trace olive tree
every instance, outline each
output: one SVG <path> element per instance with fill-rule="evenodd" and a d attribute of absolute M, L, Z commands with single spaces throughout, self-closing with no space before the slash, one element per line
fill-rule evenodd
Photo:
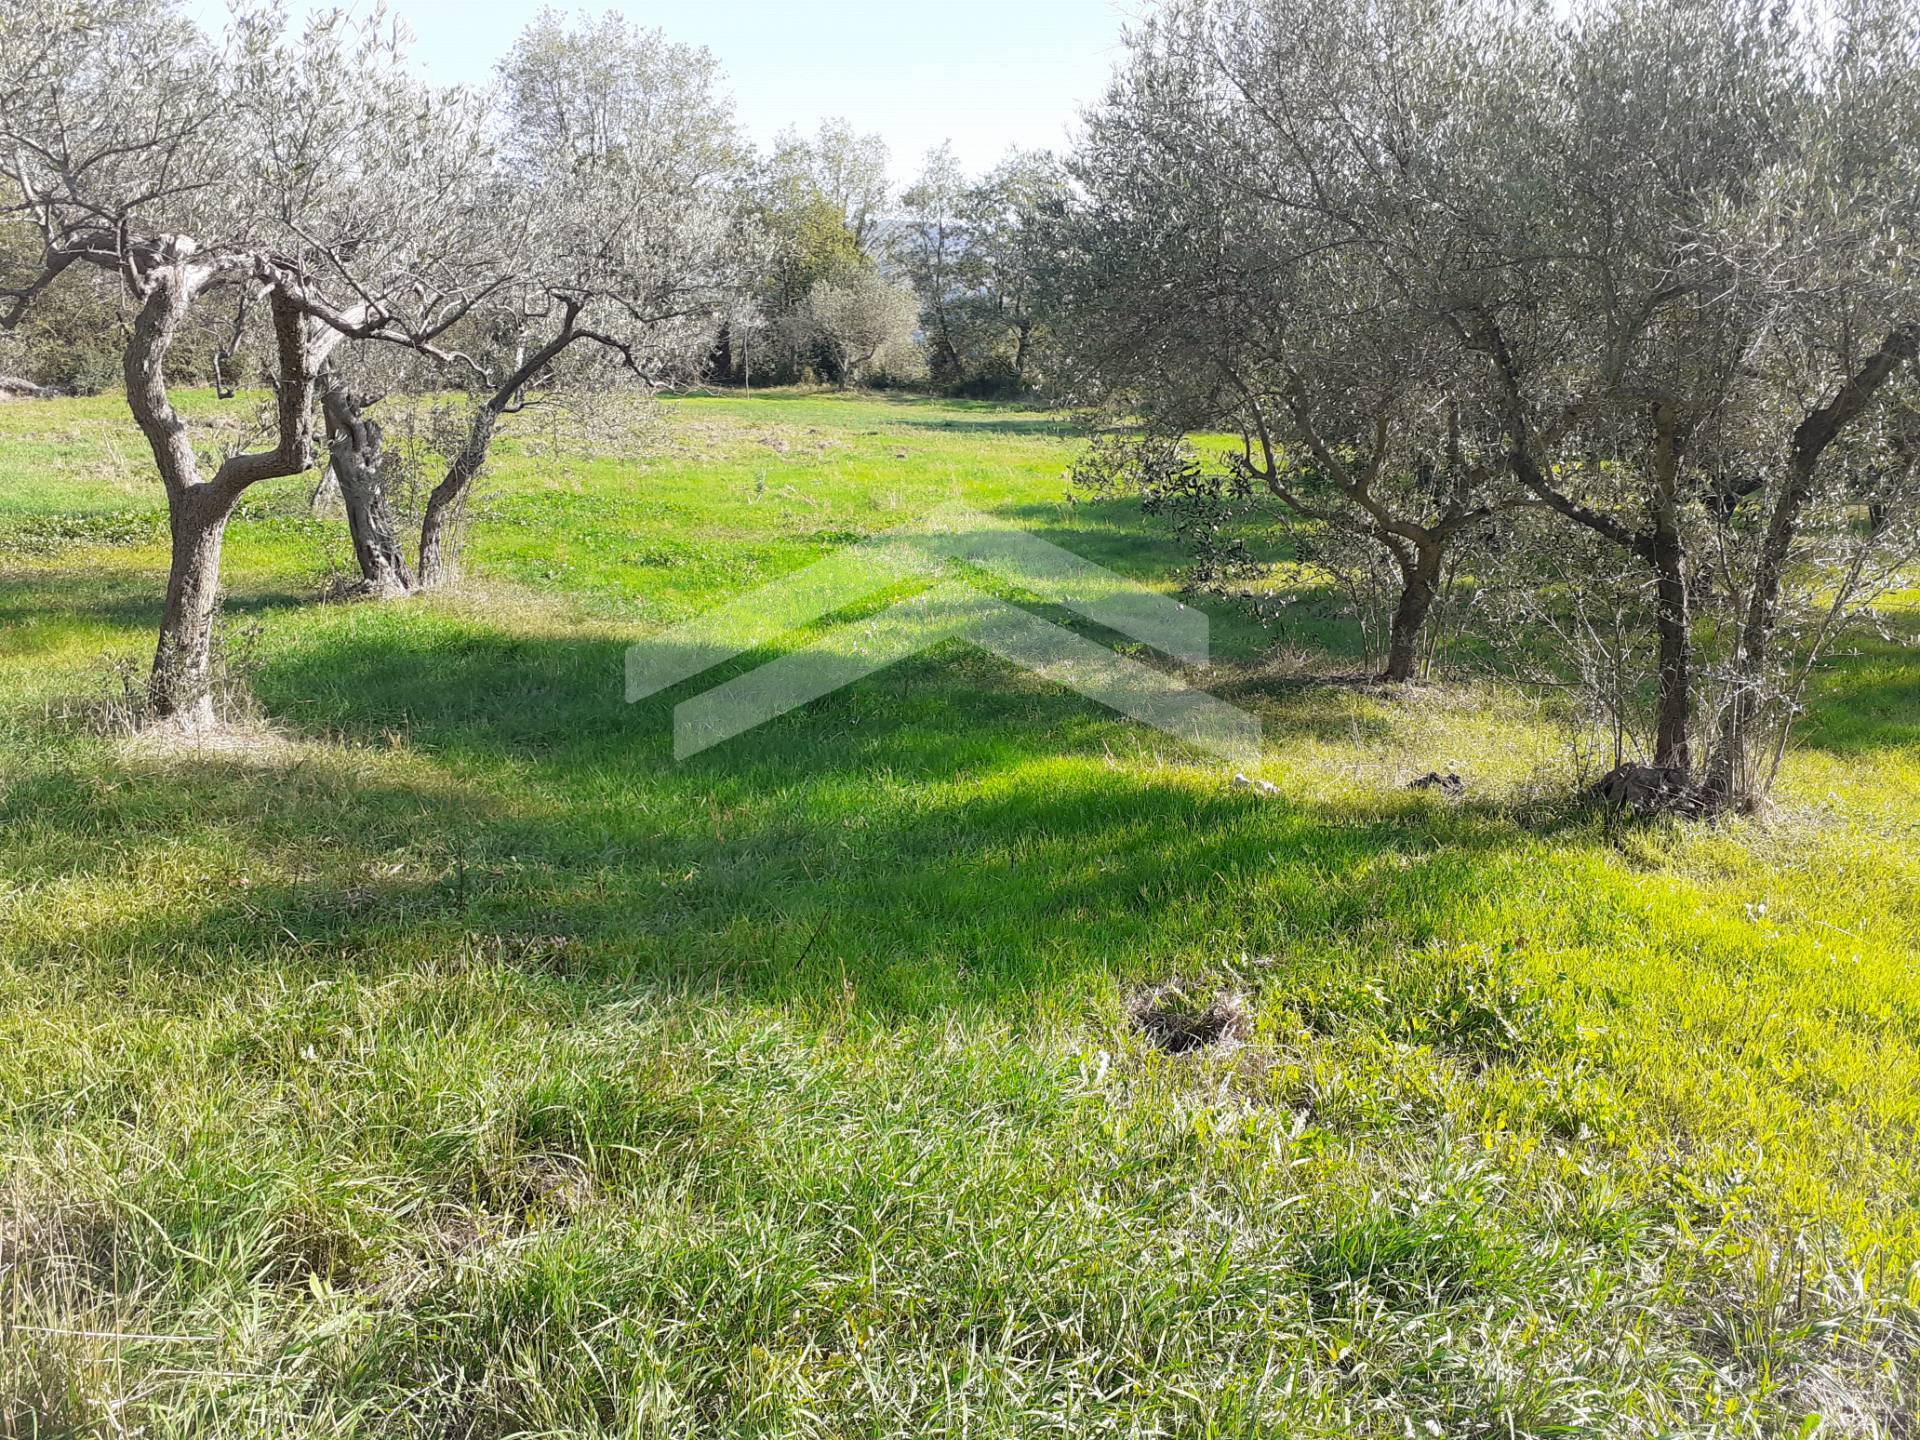
<path fill-rule="evenodd" d="M 724 310 L 737 302 L 741 258 L 734 229 L 739 148 L 712 56 L 609 15 L 572 22 L 549 10 L 528 26 L 499 67 L 494 164 L 470 182 L 456 210 L 483 238 L 465 271 L 449 270 L 426 284 L 470 297 L 463 323 L 436 357 L 471 396 L 464 428 L 423 505 L 415 570 L 406 569 L 382 480 L 382 431 L 370 403 L 400 382 L 336 366 L 323 387 L 331 450 L 363 576 L 377 594 L 443 586 L 453 576 L 458 525 L 503 419 L 611 363 L 647 386 L 691 375 L 706 356 Z"/>
<path fill-rule="evenodd" d="M 33 225 L 38 253 L 0 282 L 0 325 L 16 326 L 74 266 L 113 273 L 135 312 L 121 363 L 126 397 L 168 495 L 171 565 L 148 694 L 154 714 L 199 722 L 212 718 L 208 684 L 222 538 L 237 502 L 253 484 L 308 469 L 314 450 L 313 398 L 321 365 L 345 337 L 429 347 L 464 315 L 473 296 L 461 287 L 417 283 L 438 264 L 438 226 L 417 224 L 445 177 L 415 163 L 430 140 L 465 121 L 406 77 L 393 35 L 329 12 L 291 36 L 274 10 L 239 10 L 217 45 L 164 0 L 20 0 L 0 16 L 0 172 L 10 214 Z M 170 354 L 197 308 L 218 303 L 253 312 L 268 327 L 272 402 L 264 445 L 228 454 L 206 474 L 191 429 L 169 397 Z"/>
<path fill-rule="evenodd" d="M 1877 463 L 1891 406 L 1920 344 L 1920 294 L 1907 261 L 1919 222 L 1912 157 L 1920 110 L 1920 56 L 1912 7 L 1869 0 L 1825 17 L 1760 4 L 1614 0 L 1553 23 L 1532 18 L 1486 25 L 1460 67 L 1462 103 L 1505 121 L 1483 126 L 1472 159 L 1478 181 L 1433 175 L 1426 196 L 1438 215 L 1476 237 L 1487 264 L 1448 308 L 1464 347 L 1485 357 L 1514 471 L 1538 501 L 1646 575 L 1658 652 L 1653 763 L 1703 781 L 1712 804 L 1745 805 L 1759 790 L 1755 744 L 1792 718 L 1785 677 L 1802 668 L 1778 653 L 1785 592 L 1799 579 L 1810 602 L 1836 578 L 1804 542 L 1845 533 L 1867 469 L 1884 481 L 1902 469 Z"/>
<path fill-rule="evenodd" d="M 912 347 L 918 309 L 917 297 L 910 286 L 869 269 L 853 273 L 844 280 L 818 282 L 809 295 L 806 312 L 812 331 L 837 360 L 843 387 L 853 385 L 880 356 L 897 355 Z"/>
<path fill-rule="evenodd" d="M 1055 158 L 1048 153 L 1013 149 L 972 188 L 971 200 L 977 248 L 981 258 L 981 281 L 975 302 L 992 337 L 990 363 L 1003 364 L 1013 390 L 1027 390 L 1033 383 L 1036 340 L 1045 320 L 1045 294 L 1041 280 L 1046 254 L 1046 221 L 1065 200 L 1065 179 Z"/>
<path fill-rule="evenodd" d="M 1382 545 L 1448 522 L 1360 489 L 1378 438 L 1405 437 L 1407 455 L 1438 454 L 1436 416 L 1481 441 L 1468 508 L 1552 516 L 1561 544 L 1586 546 L 1652 640 L 1650 760 L 1711 806 L 1747 804 L 1762 781 L 1755 754 L 1776 753 L 1836 593 L 1864 594 L 1847 577 L 1886 574 L 1913 469 L 1902 460 L 1920 315 L 1913 272 L 1920 15 L 1897 0 L 1858 0 L 1826 14 L 1741 0 L 1597 0 L 1570 13 L 1442 0 L 1189 0 L 1144 26 L 1074 168 L 1085 195 L 1065 233 L 1079 368 L 1151 409 L 1168 397 L 1240 429 L 1260 471 L 1268 434 L 1376 525 Z M 1570 591 L 1542 572 L 1533 590 L 1544 609 L 1569 603 Z M 1419 467 L 1388 463 L 1377 474 L 1411 478 Z"/>
<path fill-rule="evenodd" d="M 928 338 L 935 374 L 953 389 L 1025 391 L 1043 302 L 1040 276 L 1047 243 L 1040 219 L 1063 195 L 1064 181 L 1051 155 L 1013 149 L 990 172 L 969 181 L 946 145 L 929 152 L 921 176 L 902 195 L 892 252 L 920 297 L 922 326 Z"/>
<path fill-rule="evenodd" d="M 1448 143 L 1445 48 L 1413 22 L 1417 5 L 1336 3 L 1330 5 L 1174 3 L 1129 35 L 1128 55 L 1068 167 L 1077 191 L 1054 230 L 1051 282 L 1060 311 L 1069 392 L 1139 417 L 1160 432 L 1226 427 L 1241 439 L 1225 466 L 1291 514 L 1386 557 L 1400 580 L 1382 678 L 1413 679 L 1425 627 L 1456 544 L 1520 495 L 1500 454 L 1482 442 L 1489 432 L 1485 382 L 1446 324 L 1445 302 L 1472 256 L 1453 236 L 1427 230 L 1411 168 Z"/>
<path fill-rule="evenodd" d="M 901 216 L 894 242 L 896 256 L 920 297 L 931 372 L 943 382 L 954 383 L 966 375 L 974 345 L 966 302 L 982 282 L 980 262 L 968 240 L 971 226 L 968 182 L 949 144 L 929 150 L 918 178 L 901 196 Z"/>
<path fill-rule="evenodd" d="M 886 234 L 878 212 L 885 199 L 885 148 L 875 136 L 854 137 L 841 122 L 825 122 L 817 142 L 783 131 L 771 153 L 754 161 L 744 183 L 739 249 L 746 277 L 745 292 L 730 314 L 717 347 L 714 367 L 722 377 L 736 374 L 751 384 L 751 355 L 758 338 L 762 374 L 778 382 L 800 379 L 818 354 L 817 337 L 806 313 L 808 295 L 821 282 L 840 282 L 872 267 Z"/>

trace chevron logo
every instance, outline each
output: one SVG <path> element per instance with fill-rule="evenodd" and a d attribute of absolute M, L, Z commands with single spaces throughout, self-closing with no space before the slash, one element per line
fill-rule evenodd
<path fill-rule="evenodd" d="M 831 640 L 795 650 L 679 704 L 674 709 L 674 756 L 683 760 L 944 641 L 960 639 L 1213 755 L 1240 762 L 1258 757 L 1258 718 L 1166 673 L 1097 643 L 975 583 L 978 576 L 1057 605 L 1192 667 L 1207 663 L 1209 622 L 1204 612 L 1149 591 L 1052 543 L 958 505 L 936 512 L 913 524 L 870 538 L 629 648 L 625 666 L 625 700 L 637 702 L 882 592 L 927 581 L 916 593 L 879 612 L 834 628 Z"/>

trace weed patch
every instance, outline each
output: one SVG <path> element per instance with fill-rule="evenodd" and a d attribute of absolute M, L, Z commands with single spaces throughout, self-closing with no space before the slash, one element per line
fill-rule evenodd
<path fill-rule="evenodd" d="M 1233 992 L 1203 996 L 1176 981 L 1145 990 L 1132 998 L 1127 1005 L 1131 1025 L 1158 1048 L 1175 1055 L 1216 1047 L 1234 1048 L 1246 1043 L 1252 1036 L 1252 1018 L 1244 998 Z"/>

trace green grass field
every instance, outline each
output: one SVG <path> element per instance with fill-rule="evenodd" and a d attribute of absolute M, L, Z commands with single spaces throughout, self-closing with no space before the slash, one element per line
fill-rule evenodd
<path fill-rule="evenodd" d="M 933 651 L 680 764 L 672 759 L 672 705 L 769 657 L 761 651 L 639 706 L 622 703 L 626 645 L 955 498 L 1166 591 L 1180 557 L 1125 504 L 1068 502 L 1074 436 L 1051 416 L 1004 407 L 777 393 L 677 400 L 639 457 L 557 456 L 510 437 L 486 480 L 459 593 L 388 604 L 315 602 L 350 556 L 340 525 L 308 513 L 309 479 L 257 490 L 227 542 L 226 663 L 254 714 L 245 741 L 199 749 L 130 740 L 101 719 L 149 655 L 166 560 L 160 493 L 119 399 L 0 404 L 0 1434 L 194 1436 L 1913 1436 L 1920 1372 L 1920 651 L 1867 635 L 1830 666 L 1766 824 L 1617 827 L 1571 806 L 1571 742 L 1540 702 L 1481 683 L 1383 693 L 1301 680 L 1248 622 L 1219 615 L 1209 688 L 1262 716 L 1270 794 L 1230 786 L 1230 768 L 964 646 Z M 1130 997 L 1161 981 L 1246 997 L 1253 1033 L 1241 1047 L 1163 1055 L 1128 1022 Z M 1291 636 L 1312 671 L 1350 669 L 1352 635 L 1330 619 Z M 1452 765 L 1472 786 L 1457 804 L 1405 786 Z"/>

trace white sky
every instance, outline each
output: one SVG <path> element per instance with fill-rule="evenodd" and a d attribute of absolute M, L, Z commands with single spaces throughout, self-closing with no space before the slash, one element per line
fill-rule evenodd
<path fill-rule="evenodd" d="M 878 132 L 890 145 L 894 180 L 911 179 L 926 149 L 948 138 L 970 172 L 990 167 L 1009 146 L 1062 149 L 1078 109 L 1097 98 L 1119 51 L 1120 29 L 1137 10 L 1139 0 L 965 0 L 934 4 L 895 3 L 891 0 L 719 0 L 695 4 L 677 0 L 626 0 L 609 6 L 675 40 L 707 46 L 724 67 L 744 128 L 762 146 L 789 123 L 809 133 L 823 116 L 843 115 L 861 132 Z M 415 58 L 429 78 L 441 83 L 483 84 L 494 61 L 541 6 L 533 0 L 481 4 L 468 0 L 393 0 L 392 7 L 416 35 Z M 189 0 L 203 24 L 215 29 L 224 14 L 222 0 Z M 292 0 L 296 15 L 319 8 L 328 0 Z M 374 0 L 341 0 L 363 14 Z"/>

